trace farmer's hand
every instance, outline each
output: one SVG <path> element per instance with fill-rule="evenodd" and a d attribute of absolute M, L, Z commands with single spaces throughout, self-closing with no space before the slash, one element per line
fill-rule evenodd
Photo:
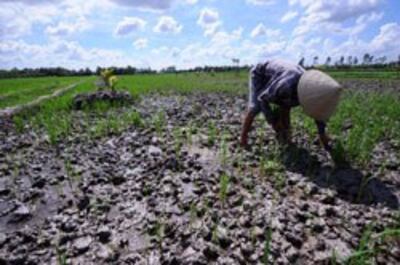
<path fill-rule="evenodd" d="M 242 148 L 247 148 L 248 146 L 248 141 L 247 136 L 242 136 L 240 140 L 240 144 Z"/>
<path fill-rule="evenodd" d="M 332 151 L 332 147 L 331 144 L 332 140 L 331 139 L 328 135 L 324 133 L 325 134 L 319 134 L 319 140 L 322 145 L 327 152 L 328 150 L 328 152 Z"/>
<path fill-rule="evenodd" d="M 277 120 L 273 120 L 271 123 L 271 125 L 274 130 L 277 134 L 281 133 L 282 130 L 284 130 L 284 126 L 280 119 L 275 119 Z"/>

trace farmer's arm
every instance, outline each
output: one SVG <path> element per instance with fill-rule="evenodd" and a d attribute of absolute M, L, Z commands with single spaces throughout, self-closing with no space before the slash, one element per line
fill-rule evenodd
<path fill-rule="evenodd" d="M 332 149 L 330 145 L 330 139 L 328 135 L 326 133 L 326 123 L 321 121 L 317 121 L 317 120 L 315 121 L 318 129 L 319 139 L 324 148 L 328 151 L 329 151 Z"/>
<path fill-rule="evenodd" d="M 251 129 L 252 124 L 255 118 L 258 113 L 256 113 L 250 109 L 247 112 L 243 122 L 241 137 L 241 146 L 246 148 L 248 139 L 248 134 Z"/>
<path fill-rule="evenodd" d="M 241 145 L 246 147 L 248 138 L 248 134 L 251 129 L 252 124 L 256 116 L 261 112 L 262 112 L 265 118 L 270 125 L 276 130 L 277 130 L 276 125 L 277 127 L 277 120 L 269 104 L 270 103 L 263 101 L 265 102 L 258 102 L 255 106 L 254 108 L 249 109 L 245 117 L 243 124 L 241 138 Z"/>

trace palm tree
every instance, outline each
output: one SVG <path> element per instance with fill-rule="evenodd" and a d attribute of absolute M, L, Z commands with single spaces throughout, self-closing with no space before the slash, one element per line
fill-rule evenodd
<path fill-rule="evenodd" d="M 328 66 L 331 64 L 332 59 L 329 55 L 326 60 L 325 65 Z"/>

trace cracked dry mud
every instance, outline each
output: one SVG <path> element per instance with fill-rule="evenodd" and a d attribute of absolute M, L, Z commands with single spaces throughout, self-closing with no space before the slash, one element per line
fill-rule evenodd
<path fill-rule="evenodd" d="M 0 264 L 57 264 L 64 261 L 69 264 L 263 264 L 267 238 L 271 235 L 269 260 L 275 264 L 328 264 L 334 252 L 341 261 L 356 250 L 366 225 L 371 224 L 374 233 L 396 225 L 400 197 L 399 144 L 387 139 L 375 148 L 372 161 L 367 168 L 335 168 L 327 153 L 312 144 L 312 139 L 295 129 L 294 136 L 295 145 L 281 152 L 278 169 L 260 170 L 263 154 L 272 154 L 277 151 L 273 132 L 267 127 L 262 127 L 261 139 L 254 131 L 250 138 L 253 148 L 247 151 L 240 150 L 238 143 L 242 113 L 246 106 L 246 98 L 220 94 L 195 94 L 188 96 L 154 96 L 146 98 L 135 106 L 120 111 L 138 110 L 147 124 L 142 128 L 131 127 L 120 134 L 91 140 L 80 128 L 82 112 L 75 112 L 74 133 L 55 146 L 49 145 L 45 134 L 28 130 L 18 136 L 13 129 L 2 130 L 0 139 Z M 399 241 L 393 240 L 382 245 L 382 251 L 377 258 L 377 264 L 398 264 L 400 257 Z M 159 110 L 165 110 L 166 123 L 160 135 L 151 120 Z M 211 146 L 208 122 L 215 122 L 217 141 Z M 175 130 L 178 126 L 187 137 L 178 149 Z M 221 176 L 228 176 L 227 190 L 222 195 Z M 365 184 L 365 176 L 377 176 Z M 277 187 L 277 173 L 283 183 Z"/>

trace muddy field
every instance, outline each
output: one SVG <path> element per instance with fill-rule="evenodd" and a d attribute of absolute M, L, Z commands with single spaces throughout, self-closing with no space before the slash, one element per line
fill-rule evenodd
<path fill-rule="evenodd" d="M 94 139 L 80 128 L 83 118 L 78 110 L 74 114 L 74 133 L 55 146 L 50 145 L 45 134 L 29 130 L 20 135 L 3 123 L 0 138 L 0 264 L 266 264 L 332 264 L 343 261 L 361 248 L 360 243 L 366 230 L 377 236 L 386 229 L 399 225 L 400 175 L 400 147 L 397 142 L 385 140 L 374 149 L 372 162 L 361 169 L 351 163 L 335 165 L 329 155 L 314 143 L 314 136 L 307 136 L 298 130 L 293 131 L 294 146 L 278 147 L 272 130 L 259 121 L 260 129 L 251 133 L 249 151 L 238 147 L 242 114 L 246 107 L 246 97 L 235 97 L 222 94 L 193 94 L 189 96 L 152 96 L 123 111 L 137 110 L 146 124 L 142 127 L 132 126 L 121 134 Z M 400 240 L 391 238 L 384 240 L 373 238 L 381 249 L 376 255 L 376 264 L 400 264 Z M 154 119 L 161 110 L 165 111 L 164 123 Z"/>

